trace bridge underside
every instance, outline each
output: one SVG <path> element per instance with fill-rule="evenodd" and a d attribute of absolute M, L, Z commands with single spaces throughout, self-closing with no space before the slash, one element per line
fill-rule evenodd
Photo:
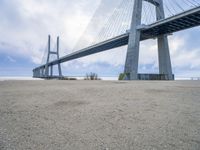
<path fill-rule="evenodd" d="M 152 38 L 156 37 L 160 35 L 173 33 L 176 32 L 187 29 L 198 26 L 200 25 L 200 7 L 193 9 L 178 15 L 174 16 L 171 17 L 160 21 L 150 25 L 145 29 L 141 29 L 142 31 L 143 36 L 147 38 Z"/>
<path fill-rule="evenodd" d="M 200 25 L 200 7 L 196 8 L 174 16 L 169 18 L 164 19 L 147 26 L 145 25 L 140 27 L 138 30 L 141 30 L 141 37 L 140 39 L 141 41 L 149 39 L 158 37 L 159 35 L 170 34 L 179 31 L 198 26 Z M 75 59 L 90 55 L 115 48 L 126 45 L 128 44 L 129 34 L 130 33 L 126 33 L 126 34 L 121 35 L 105 41 L 89 47 L 83 49 L 70 54 L 60 58 L 60 59 L 53 61 L 48 64 L 48 66 L 50 66 L 69 61 Z M 33 70 L 34 74 L 34 77 L 42 77 L 36 73 L 42 71 L 45 66 L 46 65 L 43 65 L 38 67 Z"/>

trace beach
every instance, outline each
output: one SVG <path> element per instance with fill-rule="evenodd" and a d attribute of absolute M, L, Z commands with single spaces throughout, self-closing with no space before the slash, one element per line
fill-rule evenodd
<path fill-rule="evenodd" d="M 135 150 L 200 150 L 200 81 L 86 81 L 82 80 L 72 81 L 46 80 L 28 81 L 0 81 L 0 150 L 25 150 L 29 149 L 34 150 Z"/>

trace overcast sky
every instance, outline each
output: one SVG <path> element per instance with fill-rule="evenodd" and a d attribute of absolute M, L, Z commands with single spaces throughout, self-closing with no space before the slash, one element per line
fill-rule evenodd
<path fill-rule="evenodd" d="M 122 0 L 102 0 L 102 4 L 99 0 L 28 0 L 1 0 L 0 3 L 0 76 L 32 76 L 32 69 L 40 64 L 43 56 L 45 47 L 47 43 L 47 37 L 49 33 L 54 40 L 58 34 L 61 39 L 61 56 L 71 52 L 87 26 L 96 10 L 98 10 L 98 17 L 103 18 L 111 13 L 113 8 Z M 200 32 L 200 28 L 197 27 L 192 29 L 187 30 L 176 33 L 169 37 L 169 41 L 173 72 L 179 77 L 185 77 L 200 76 L 200 40 L 199 36 Z M 80 75 L 84 76 L 86 72 L 95 72 L 102 76 L 116 76 L 123 71 L 127 46 L 97 54 L 66 63 L 62 65 L 62 68 L 64 75 Z M 156 40 L 149 40 L 141 43 L 139 72 L 158 73 L 158 64 Z M 102 21 L 97 24 L 103 23 L 103 19 Z"/>

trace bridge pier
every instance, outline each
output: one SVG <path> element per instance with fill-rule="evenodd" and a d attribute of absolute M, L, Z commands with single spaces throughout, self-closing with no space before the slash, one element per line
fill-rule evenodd
<path fill-rule="evenodd" d="M 169 48 L 168 40 L 167 35 L 162 35 L 158 36 L 158 53 L 159 69 L 159 73 L 162 74 L 167 75 L 166 78 L 166 80 L 173 80 L 174 76 L 173 78 L 171 63 Z M 156 8 L 156 15 L 157 21 L 158 21 L 165 18 L 165 15 L 163 5 L 163 0 L 160 0 L 159 3 L 160 3 Z"/>
<path fill-rule="evenodd" d="M 59 41 L 59 37 L 57 37 L 57 57 L 58 61 L 60 56 L 59 55 L 59 45 L 60 47 Z M 58 65 L 58 69 L 59 77 L 62 77 L 62 74 L 61 65 L 59 61 Z"/>
<path fill-rule="evenodd" d="M 131 27 L 129 35 L 128 47 L 125 65 L 123 80 L 138 80 L 140 76 L 138 73 L 139 56 L 140 40 L 141 32 L 139 28 L 141 24 L 142 8 L 142 4 L 143 0 L 134 0 L 134 5 L 132 17 Z M 169 50 L 167 35 L 160 35 L 158 38 L 158 47 L 159 71 L 160 75 L 164 75 L 166 78 L 166 80 L 173 80 L 173 76 L 172 72 L 170 55 Z M 144 0 L 156 6 L 156 16 L 157 20 L 160 20 L 165 18 L 163 4 L 163 0 Z"/>
<path fill-rule="evenodd" d="M 55 77 L 53 75 L 53 64 L 49 64 L 50 56 L 51 55 L 57 55 L 57 59 L 59 60 L 59 37 L 57 37 L 57 51 L 55 52 L 51 51 L 51 47 L 50 40 L 51 38 L 49 34 L 48 41 L 48 54 L 47 61 L 45 67 L 45 78 L 51 78 Z M 59 76 L 57 77 L 61 78 L 62 76 L 61 66 L 59 62 L 58 64 L 58 70 Z"/>
<path fill-rule="evenodd" d="M 169 51 L 168 40 L 166 35 L 161 35 L 163 36 L 158 37 L 158 52 L 159 68 L 159 73 L 162 74 L 167 75 L 166 78 L 166 80 L 173 80 L 174 78 L 172 72 L 171 62 L 170 55 Z"/>
<path fill-rule="evenodd" d="M 142 1 L 140 0 L 135 0 L 134 2 L 134 6 L 132 18 L 131 27 L 130 31 L 129 36 L 128 48 L 127 53 L 125 65 L 125 69 L 124 71 L 126 75 L 125 78 L 127 80 L 137 80 L 138 68 L 139 54 L 140 38 L 141 32 L 136 28 L 141 24 L 142 8 Z"/>
<path fill-rule="evenodd" d="M 53 65 L 50 66 L 51 70 L 51 75 L 49 76 L 53 76 Z"/>
<path fill-rule="evenodd" d="M 56 52 L 52 51 L 51 50 L 51 44 L 50 42 L 51 38 L 49 34 L 48 39 L 48 54 L 46 64 L 44 66 L 37 68 L 33 70 L 33 77 L 38 78 L 44 78 L 48 79 L 57 77 L 55 76 L 53 76 L 53 63 L 52 65 L 49 61 L 50 59 L 50 55 L 55 54 L 53 55 L 57 55 L 57 59 L 59 60 L 59 37 L 57 37 L 57 50 Z M 58 70 L 59 76 L 56 78 L 62 78 L 62 74 L 61 67 L 60 63 L 58 63 Z"/>

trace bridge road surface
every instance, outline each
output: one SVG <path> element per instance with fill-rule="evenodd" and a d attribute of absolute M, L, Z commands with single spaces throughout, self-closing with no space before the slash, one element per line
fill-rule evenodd
<path fill-rule="evenodd" d="M 135 81 L 129 82 L 107 81 L 58 81 L 0 81 L 0 149 L 3 150 L 89 150 L 200 150 L 200 81 Z"/>

